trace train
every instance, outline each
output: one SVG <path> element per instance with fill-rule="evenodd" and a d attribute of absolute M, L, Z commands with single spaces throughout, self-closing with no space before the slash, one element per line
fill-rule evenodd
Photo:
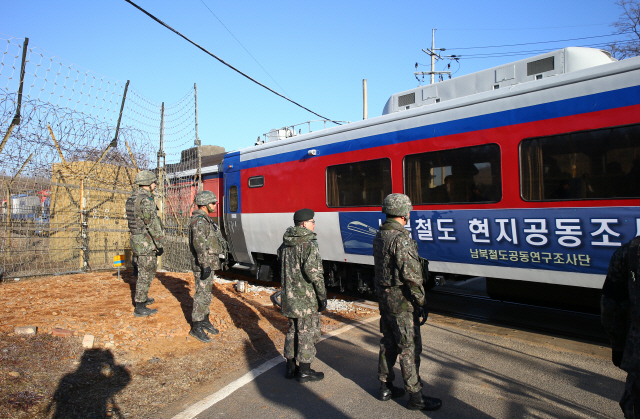
<path fill-rule="evenodd" d="M 233 262 L 251 267 L 259 280 L 278 278 L 276 251 L 296 209 L 307 208 L 315 210 L 316 232 L 324 265 L 326 285 L 365 294 L 374 293 L 373 240 L 385 217 L 381 210 L 382 201 L 389 193 L 405 193 L 414 203 L 407 229 L 417 242 L 420 255 L 429 260 L 431 273 L 440 279 L 452 281 L 478 276 L 485 277 L 490 298 L 549 305 L 563 304 L 586 309 L 597 307 L 610 258 L 616 249 L 640 233 L 640 57 L 618 61 L 601 49 L 570 47 L 433 84 L 418 87 L 391 95 L 380 116 L 298 135 L 293 131 L 244 149 L 223 153 L 219 163 L 203 167 L 204 188 L 218 194 L 222 204 L 216 216 L 229 242 Z"/>

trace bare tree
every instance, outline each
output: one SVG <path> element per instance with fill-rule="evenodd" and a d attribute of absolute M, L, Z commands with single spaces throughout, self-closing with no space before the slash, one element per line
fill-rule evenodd
<path fill-rule="evenodd" d="M 623 9 L 623 10 L 618 20 L 612 24 L 618 34 L 624 34 L 627 38 L 620 41 L 616 41 L 608 45 L 607 49 L 616 59 L 623 59 L 640 55 L 640 0 L 620 0 L 614 3 Z"/>

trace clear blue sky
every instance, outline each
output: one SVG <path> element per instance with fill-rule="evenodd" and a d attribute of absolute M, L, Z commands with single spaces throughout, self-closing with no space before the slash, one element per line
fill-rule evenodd
<path fill-rule="evenodd" d="M 379 116 L 389 95 L 418 86 L 413 73 L 415 63 L 429 64 L 429 57 L 420 50 L 431 46 L 431 29 L 436 27 L 436 47 L 448 48 L 445 54 L 463 55 L 459 66 L 453 62 L 454 77 L 535 55 L 531 53 L 511 57 L 463 58 L 471 54 L 513 52 L 591 45 L 614 38 L 603 38 L 503 48 L 461 49 L 467 47 L 490 46 L 560 40 L 609 34 L 614 30 L 609 25 L 618 19 L 621 10 L 610 0 L 508 1 L 504 0 L 420 1 L 266 1 L 244 0 L 229 1 L 199 0 L 134 0 L 137 4 L 223 59 L 263 83 L 318 113 L 332 119 L 353 121 L 362 119 L 362 79 L 368 79 L 369 118 Z M 318 118 L 247 80 L 158 24 L 123 0 L 30 0 L 3 2 L 0 18 L 0 32 L 16 38 L 30 37 L 30 43 L 79 66 L 118 80 L 131 80 L 131 86 L 155 102 L 175 103 L 197 82 L 198 91 L 199 135 L 203 143 L 222 146 L 228 151 L 252 146 L 258 136 L 272 129 Z M 271 79 L 204 5 L 209 7 L 224 24 L 275 80 Z M 447 64 L 437 64 L 438 71 Z"/>

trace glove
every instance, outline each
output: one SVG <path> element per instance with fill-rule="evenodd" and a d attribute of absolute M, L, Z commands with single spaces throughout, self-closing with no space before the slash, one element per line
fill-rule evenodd
<path fill-rule="evenodd" d="M 423 318 L 422 319 L 420 323 L 420 326 L 424 325 L 427 321 L 428 315 L 429 314 L 427 308 L 426 310 L 426 306 L 419 306 L 418 308 L 417 306 L 418 316 L 419 318 Z"/>
<path fill-rule="evenodd" d="M 612 361 L 613 363 L 616 367 L 620 367 L 623 356 L 623 351 L 616 350 L 612 350 Z"/>
<path fill-rule="evenodd" d="M 201 268 L 201 275 L 200 279 L 204 281 L 205 280 L 210 277 L 211 273 L 211 267 Z"/>
<path fill-rule="evenodd" d="M 327 300 L 326 298 L 324 299 L 318 300 L 318 312 L 322 312 L 322 311 L 326 310 L 327 306 Z"/>
<path fill-rule="evenodd" d="M 160 256 L 164 253 L 164 249 L 161 247 L 162 248 L 158 248 L 156 252 L 156 256 Z"/>

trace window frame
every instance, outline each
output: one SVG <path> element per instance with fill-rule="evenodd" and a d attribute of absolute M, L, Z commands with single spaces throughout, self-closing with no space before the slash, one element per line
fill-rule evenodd
<path fill-rule="evenodd" d="M 263 187 L 265 183 L 265 179 L 263 175 L 259 175 L 257 176 L 253 176 L 248 178 L 248 183 L 247 183 L 249 188 L 259 188 Z M 261 179 L 262 181 L 262 183 L 260 185 L 254 186 L 251 185 L 251 181 L 254 179 Z"/>
<path fill-rule="evenodd" d="M 389 187 L 390 189 L 386 195 L 393 193 L 392 159 L 389 157 L 381 157 L 365 160 L 361 160 L 329 165 L 325 169 L 325 203 L 328 208 L 359 208 L 382 207 L 382 199 L 379 205 L 370 204 L 358 205 L 341 205 L 331 206 L 329 200 L 330 193 L 329 168 L 351 165 L 362 163 L 381 161 L 388 161 L 389 173 Z M 382 180 L 383 185 L 384 187 L 384 180 Z M 383 196 L 385 191 L 383 189 Z"/>
<path fill-rule="evenodd" d="M 229 212 L 237 213 L 239 208 L 238 191 L 238 186 L 234 184 L 234 185 L 229 186 L 228 191 L 228 206 Z M 232 194 L 232 188 L 235 194 L 235 200 L 233 199 Z M 232 207 L 232 204 L 234 204 L 234 207 Z"/>
<path fill-rule="evenodd" d="M 523 174 L 524 169 L 522 153 L 522 146 L 526 141 L 541 140 L 557 137 L 569 136 L 589 133 L 606 130 L 613 130 L 621 128 L 632 127 L 636 126 L 640 128 L 640 123 L 633 123 L 631 124 L 627 124 L 580 130 L 558 133 L 550 135 L 527 137 L 519 141 L 518 147 L 519 183 L 518 181 L 519 196 L 524 202 L 531 203 L 538 203 L 584 201 L 628 200 L 640 199 L 640 194 L 636 197 L 595 197 L 554 199 L 550 198 L 546 199 L 529 199 L 525 198 L 523 193 L 524 173 Z"/>
<path fill-rule="evenodd" d="M 423 155 L 431 153 L 450 152 L 457 150 L 467 149 L 476 147 L 491 146 L 496 146 L 498 151 L 498 166 L 500 170 L 500 174 L 499 178 L 500 182 L 500 194 L 499 199 L 488 201 L 464 201 L 458 202 L 418 203 L 413 203 L 414 206 L 423 205 L 490 205 L 500 203 L 504 198 L 502 152 L 502 145 L 496 142 L 468 145 L 460 147 L 435 149 L 435 150 L 419 152 L 405 155 L 402 161 L 403 165 L 402 169 L 403 183 L 403 193 L 409 196 L 408 192 L 406 159 L 413 156 Z"/>

